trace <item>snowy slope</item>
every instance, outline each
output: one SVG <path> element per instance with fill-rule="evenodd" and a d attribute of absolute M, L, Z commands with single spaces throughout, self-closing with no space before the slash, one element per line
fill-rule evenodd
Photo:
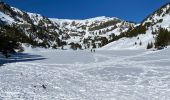
<path fill-rule="evenodd" d="M 98 51 L 94 54 L 84 50 L 75 51 L 47 50 L 32 50 L 23 54 L 19 54 L 8 60 L 12 63 L 5 63 L 5 65 L 0 67 L 0 99 L 5 100 L 162 100 L 170 100 L 170 95 L 169 93 L 170 89 L 170 67 L 169 69 L 170 61 L 170 48 L 160 51 L 131 50 L 126 50 Z M 17 63 L 12 62 L 17 60 Z"/>
<path fill-rule="evenodd" d="M 2 12 L 0 12 L 0 18 L 2 23 L 4 23 L 5 21 L 5 23 L 10 25 L 15 22 L 14 19 L 13 19 L 9 16 L 5 14 Z"/>
<path fill-rule="evenodd" d="M 153 43 L 155 42 L 155 38 L 154 36 L 156 35 L 153 35 L 151 30 L 147 30 L 145 34 L 141 34 L 136 37 L 128 38 L 125 37 L 113 42 L 108 44 L 100 49 L 104 50 L 108 50 L 121 49 L 146 49 L 148 44 L 149 43 Z M 139 44 L 142 43 L 141 45 Z"/>
<path fill-rule="evenodd" d="M 170 4 L 166 4 L 145 19 L 141 24 L 142 25 L 146 25 L 147 29 L 145 33 L 146 34 L 139 34 L 138 36 L 130 38 L 122 38 L 117 41 L 114 42 L 107 45 L 102 48 L 103 49 L 111 49 L 109 50 L 114 49 L 146 49 L 148 44 L 149 43 L 153 43 L 154 45 L 155 41 L 156 34 L 151 34 L 154 32 L 160 28 L 158 27 L 160 27 L 170 30 Z M 141 45 L 140 46 L 140 41 L 143 44 Z M 134 44 L 137 43 L 136 45 Z"/>

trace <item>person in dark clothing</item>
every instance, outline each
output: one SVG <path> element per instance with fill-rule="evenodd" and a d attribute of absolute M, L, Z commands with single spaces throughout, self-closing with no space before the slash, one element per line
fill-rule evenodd
<path fill-rule="evenodd" d="M 95 49 L 93 51 L 95 54 Z"/>

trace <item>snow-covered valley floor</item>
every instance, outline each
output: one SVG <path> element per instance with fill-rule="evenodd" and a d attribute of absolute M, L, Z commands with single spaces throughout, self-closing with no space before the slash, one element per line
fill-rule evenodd
<path fill-rule="evenodd" d="M 18 54 L 13 58 L 9 59 L 8 63 L 5 62 L 3 66 L 0 66 L 0 100 L 170 100 L 170 48 L 160 51 L 133 50 L 114 50 L 110 51 L 104 50 L 96 51 L 96 53 L 92 53 L 89 51 L 61 51 L 47 50 L 41 51 L 37 50 L 23 54 Z M 13 62 L 17 61 L 17 63 Z"/>

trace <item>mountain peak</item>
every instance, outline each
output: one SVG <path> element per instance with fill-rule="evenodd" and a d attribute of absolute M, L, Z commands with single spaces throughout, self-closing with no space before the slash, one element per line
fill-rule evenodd
<path fill-rule="evenodd" d="M 156 19 L 157 20 L 162 18 L 166 16 L 166 15 L 170 15 L 170 3 L 168 3 L 164 5 L 158 9 L 148 16 L 142 21 L 142 23 L 149 22 L 151 22 L 151 18 L 152 20 L 152 21 Z"/>
<path fill-rule="evenodd" d="M 0 9 L 1 11 L 5 9 L 10 9 L 10 6 L 4 2 L 0 2 Z"/>

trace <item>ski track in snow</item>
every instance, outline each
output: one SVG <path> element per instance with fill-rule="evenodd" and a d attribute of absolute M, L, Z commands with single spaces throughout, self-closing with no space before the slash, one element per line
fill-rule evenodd
<path fill-rule="evenodd" d="M 170 60 L 169 53 L 170 49 L 168 49 L 161 51 L 129 50 L 111 51 L 98 51 L 95 53 L 91 53 L 87 51 L 83 51 L 53 52 L 48 51 L 46 52 L 36 52 L 43 56 L 47 57 L 47 59 L 37 61 L 23 62 L 14 63 L 6 64 L 0 67 L 0 100 L 64 100 L 169 100 L 170 98 Z M 61 57 L 60 61 L 66 59 L 65 63 L 59 63 L 53 58 L 59 59 Z M 80 62 L 71 62 L 70 64 L 68 57 L 74 61 L 74 57 Z M 50 56 L 51 55 L 56 55 L 54 58 Z M 43 84 L 47 88 L 43 89 Z M 58 54 L 63 56 L 57 56 Z M 83 56 L 86 59 L 82 59 Z"/>

